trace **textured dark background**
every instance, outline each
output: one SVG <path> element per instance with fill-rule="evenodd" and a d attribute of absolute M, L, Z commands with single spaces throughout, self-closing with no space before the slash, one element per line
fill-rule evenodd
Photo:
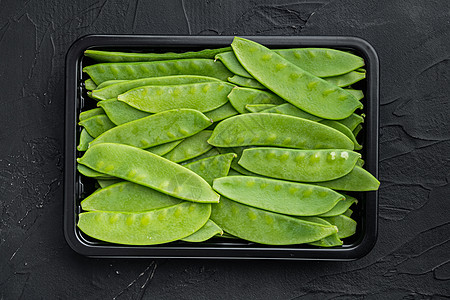
<path fill-rule="evenodd" d="M 84 299 L 139 299 L 146 298 L 169 299 L 339 299 L 355 298 L 384 299 L 441 299 L 450 297 L 450 153 L 449 105 L 450 84 L 450 1 L 390 0 L 274 1 L 122 1 L 118 0 L 74 1 L 2 0 L 0 6 L 0 299 Z M 351 262 L 279 262 L 275 261 L 151 260 L 88 259 L 74 253 L 65 242 L 62 229 L 63 188 L 64 56 L 71 43 L 81 36 L 92 33 L 119 33 L 201 35 L 347 35 L 362 37 L 371 43 L 378 52 L 381 64 L 380 209 L 378 242 L 372 252 L 360 260 Z"/>

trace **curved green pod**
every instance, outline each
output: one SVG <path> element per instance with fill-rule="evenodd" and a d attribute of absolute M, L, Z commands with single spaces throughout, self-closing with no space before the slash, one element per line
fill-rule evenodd
<path fill-rule="evenodd" d="M 180 60 L 172 60 L 148 62 L 109 63 L 102 63 L 89 66 L 83 68 L 83 72 L 87 73 L 93 80 L 97 84 L 110 80 L 129 80 L 152 77 L 157 77 L 179 75 L 196 75 L 212 77 L 225 81 L 233 74 L 220 62 L 215 61 L 211 59 L 182 59 Z"/>
<path fill-rule="evenodd" d="M 103 114 L 99 114 L 101 115 L 95 115 L 89 118 L 83 120 L 79 122 L 79 125 L 84 127 L 89 134 L 90 135 L 95 138 L 96 138 L 102 134 L 115 127 L 116 125 L 110 121 L 108 117 Z"/>
<path fill-rule="evenodd" d="M 359 133 L 362 129 L 363 128 L 361 124 L 358 124 L 353 131 L 352 131 L 355 137 L 357 137 Z"/>
<path fill-rule="evenodd" d="M 278 213 L 297 216 L 315 216 L 326 212 L 333 208 L 338 202 L 344 199 L 344 196 L 330 189 L 324 188 L 317 188 L 317 186 L 271 179 L 258 177 L 244 176 L 228 176 L 215 179 L 213 184 L 213 188 L 222 195 L 234 201 L 254 207 Z"/>
<path fill-rule="evenodd" d="M 328 236 L 322 239 L 309 243 L 310 245 L 324 247 L 331 247 L 340 246 L 344 243 L 339 238 L 337 233 Z M 329 226 L 332 225 L 332 224 L 325 220 L 321 218 L 312 216 L 314 217 L 299 217 L 299 219 L 310 222 Z"/>
<path fill-rule="evenodd" d="M 245 106 L 246 110 L 247 110 L 252 113 L 256 113 L 265 111 L 275 107 L 277 105 L 271 104 L 248 104 Z"/>
<path fill-rule="evenodd" d="M 321 123 L 337 130 L 343 133 L 344 134 L 353 142 L 355 151 L 356 150 L 360 150 L 363 148 L 362 147 L 358 142 L 352 132 L 348 127 L 337 121 L 331 120 L 321 120 L 323 121 L 318 121 Z"/>
<path fill-rule="evenodd" d="M 130 52 L 115 52 L 109 51 L 91 50 L 89 49 L 84 52 L 84 55 L 93 59 L 100 62 L 134 62 L 157 61 L 180 59 L 197 58 L 207 58 L 212 59 L 218 54 L 224 52 L 230 51 L 232 49 L 229 47 L 222 47 L 224 48 L 210 49 L 206 49 L 199 51 L 193 51 L 178 53 L 173 52 L 161 53 L 152 53 Z"/>
<path fill-rule="evenodd" d="M 131 80 L 120 81 L 114 84 L 103 87 L 103 88 L 92 91 L 91 96 L 96 99 L 101 100 L 106 100 L 110 99 L 117 98 L 117 96 L 135 88 L 151 85 L 175 85 L 196 83 L 216 81 L 220 81 L 219 79 L 212 77 L 205 76 L 185 75 L 179 75 L 175 76 L 154 77 Z M 98 86 L 102 86 L 103 83 Z"/>
<path fill-rule="evenodd" d="M 96 171 L 88 167 L 81 164 L 77 164 L 77 169 L 79 173 L 87 177 L 89 177 L 99 179 L 110 179 L 114 177 L 106 174 L 99 172 Z"/>
<path fill-rule="evenodd" d="M 184 166 L 193 162 L 198 161 L 205 158 L 216 156 L 220 154 L 222 154 L 216 149 L 218 148 L 213 148 L 211 149 L 205 153 L 194 158 L 188 160 L 181 163 L 180 164 Z"/>
<path fill-rule="evenodd" d="M 135 245 L 150 245 L 166 243 L 187 237 L 203 227 L 209 218 L 211 210 L 211 205 L 186 202 L 169 207 L 141 213 L 117 212 L 106 212 L 102 211 L 88 212 L 79 214 L 78 226 L 80 230 L 89 236 L 103 241 L 120 244 Z"/>
<path fill-rule="evenodd" d="M 89 90 L 93 90 L 97 88 L 97 86 L 92 79 L 87 79 L 86 81 L 85 79 L 84 85 L 85 89 Z"/>
<path fill-rule="evenodd" d="M 330 83 L 340 87 L 346 87 L 359 81 L 366 78 L 366 73 L 361 72 L 351 71 L 351 72 L 337 76 L 329 77 L 323 79 Z"/>
<path fill-rule="evenodd" d="M 89 134 L 85 128 L 83 128 L 80 134 L 79 146 L 78 144 L 77 149 L 79 151 L 85 151 L 88 149 L 89 145 L 89 144 L 94 138 Z"/>
<path fill-rule="evenodd" d="M 183 162 L 201 155 L 212 149 L 211 145 L 207 143 L 207 141 L 213 132 L 209 130 L 203 130 L 196 134 L 186 138 L 179 144 L 170 151 L 163 156 L 165 158 L 171 161 L 179 163 L 179 162 Z"/>
<path fill-rule="evenodd" d="M 248 78 L 237 75 L 231 77 L 230 78 L 229 76 L 228 81 L 235 84 L 239 86 L 257 89 L 266 89 L 266 87 L 264 86 L 256 80 L 252 78 Z"/>
<path fill-rule="evenodd" d="M 261 176 L 257 174 L 249 171 L 240 166 L 238 163 L 239 160 L 242 155 L 243 150 L 247 148 L 248 147 L 230 147 L 228 148 L 217 148 L 220 153 L 224 154 L 228 153 L 237 154 L 236 159 L 234 159 L 231 163 L 231 168 L 239 173 L 239 175 L 256 176 Z"/>
<path fill-rule="evenodd" d="M 325 48 L 298 48 L 294 49 L 286 49 L 272 50 L 285 59 L 312 74 L 319 77 L 329 77 L 344 74 L 364 66 L 364 61 L 362 58 L 347 52 Z M 215 56 L 215 59 L 219 60 L 233 73 L 241 76 L 250 78 L 252 77 L 240 63 L 233 52 L 225 52 Z"/>
<path fill-rule="evenodd" d="M 362 90 L 358 90 L 347 88 L 344 89 L 344 90 L 354 96 L 356 100 L 361 101 L 359 100 L 363 99 L 364 95 Z"/>
<path fill-rule="evenodd" d="M 288 102 L 307 112 L 322 118 L 331 119 L 342 119 L 347 117 L 353 113 L 356 109 L 364 107 L 352 94 L 302 69 L 286 60 L 269 49 L 255 42 L 235 37 L 232 44 L 233 51 L 240 62 L 249 73 L 262 84 Z"/>
<path fill-rule="evenodd" d="M 341 215 L 344 215 L 348 217 L 351 217 L 352 213 L 353 215 L 353 210 L 349 208 L 350 209 L 348 209 Z"/>
<path fill-rule="evenodd" d="M 170 142 L 156 146 L 145 149 L 145 150 L 161 156 L 162 156 L 174 149 L 174 148 L 180 144 L 183 140 L 175 140 L 177 141 Z"/>
<path fill-rule="evenodd" d="M 208 184 L 212 185 L 214 179 L 227 176 L 230 169 L 231 162 L 237 155 L 233 153 L 226 154 L 218 155 L 209 157 L 183 165 L 188 169 L 189 169 L 199 175 L 208 182 Z"/>
<path fill-rule="evenodd" d="M 365 161 L 364 160 L 360 158 L 360 160 L 359 158 L 356 164 L 356 166 L 363 167 L 365 163 Z"/>
<path fill-rule="evenodd" d="M 211 219 L 216 223 L 225 231 L 237 237 L 250 241 L 263 244 L 274 245 L 285 245 L 307 243 L 316 241 L 337 232 L 337 228 L 333 226 L 322 225 L 301 220 L 296 218 L 259 209 L 244 205 L 228 199 L 225 197 L 221 197 L 220 203 L 212 205 Z"/>
<path fill-rule="evenodd" d="M 102 189 L 114 184 L 122 182 L 124 182 L 123 180 L 119 179 L 115 178 L 117 179 L 97 179 L 97 182 Z"/>
<path fill-rule="evenodd" d="M 319 182 L 315 182 L 314 184 L 330 188 L 335 190 L 348 191 L 369 191 L 378 190 L 380 183 L 374 176 L 364 169 L 356 165 L 351 172 L 340 178 L 328 181 Z"/>
<path fill-rule="evenodd" d="M 313 115 L 312 115 L 300 109 L 289 103 L 286 103 L 272 107 L 260 112 L 265 113 L 275 113 L 293 116 L 296 117 L 307 119 L 313 121 L 319 121 L 323 119 Z"/>
<path fill-rule="evenodd" d="M 347 150 L 337 149 L 305 150 L 277 148 L 263 147 L 245 149 L 238 163 L 246 169 L 252 172 L 269 177 L 287 180 L 305 182 L 318 182 L 331 180 L 342 177 L 352 171 L 358 159 L 361 155 L 355 152 Z"/>
<path fill-rule="evenodd" d="M 233 107 L 230 102 L 226 102 L 225 104 L 213 110 L 203 113 L 214 122 L 218 122 L 238 114 L 238 113 Z"/>
<path fill-rule="evenodd" d="M 219 201 L 219 195 L 215 193 L 205 180 L 195 173 L 179 165 L 150 152 L 131 146 L 119 144 L 105 143 L 91 146 L 82 157 L 76 160 L 80 163 L 99 172 L 146 186 L 179 199 L 205 203 L 214 203 Z"/>
<path fill-rule="evenodd" d="M 79 121 L 82 121 L 97 115 L 104 115 L 105 113 L 103 109 L 101 108 L 96 108 L 92 109 L 89 110 L 85 111 L 84 111 L 79 114 Z"/>
<path fill-rule="evenodd" d="M 197 231 L 191 235 L 185 238 L 181 239 L 182 241 L 189 242 L 202 242 L 207 240 L 217 235 L 221 235 L 223 234 L 223 230 L 215 223 L 211 220 L 209 219 L 203 227 L 202 227 Z"/>
<path fill-rule="evenodd" d="M 192 109 L 177 109 L 159 113 L 120 125 L 106 132 L 98 137 L 90 143 L 91 146 L 96 144 L 105 143 L 117 143 L 131 145 L 140 148 L 147 148 L 185 138 L 197 133 L 209 126 L 213 122 L 200 112 Z"/>
<path fill-rule="evenodd" d="M 228 97 L 228 98 L 233 107 L 240 113 L 243 114 L 248 112 L 245 107 L 246 105 L 251 104 L 273 104 L 278 105 L 286 102 L 278 96 L 270 92 L 254 89 L 248 88 L 234 87 Z"/>
<path fill-rule="evenodd" d="M 80 202 L 82 209 L 86 211 L 110 211 L 133 212 L 140 212 L 152 210 L 175 205 L 181 203 L 183 200 L 178 199 L 141 185 L 126 181 L 123 181 L 98 190 Z"/>
<path fill-rule="evenodd" d="M 338 229 L 338 237 L 342 239 L 353 235 L 356 232 L 357 222 L 345 215 L 337 215 L 339 216 L 328 217 L 324 217 L 323 219 L 331 224 L 336 226 Z"/>
<path fill-rule="evenodd" d="M 123 102 L 116 99 L 110 99 L 108 100 L 99 101 L 97 105 L 102 107 L 108 117 L 114 124 L 119 125 L 149 116 L 152 113 L 145 112 L 137 109 Z"/>
<path fill-rule="evenodd" d="M 227 119 L 219 123 L 214 130 L 212 135 L 208 142 L 214 146 L 219 147 L 256 146 L 274 146 L 305 149 L 346 149 L 353 150 L 353 142 L 346 136 L 342 133 L 328 126 L 316 122 L 301 118 L 286 115 L 270 113 L 251 113 L 247 114 L 239 115 Z"/>
<path fill-rule="evenodd" d="M 127 80 L 107 80 L 109 81 L 105 81 L 98 85 L 96 89 L 98 89 L 99 90 L 111 85 L 124 82 L 129 81 Z M 93 97 L 94 99 L 96 98 L 94 97 Z M 92 97 L 92 94 L 91 95 Z"/>
<path fill-rule="evenodd" d="M 359 124 L 364 123 L 364 120 L 365 114 L 358 115 L 354 113 L 353 114 L 346 118 L 341 120 L 338 120 L 336 121 L 344 125 L 350 129 L 352 132 Z"/>
<path fill-rule="evenodd" d="M 195 84 L 146 86 L 133 89 L 118 96 L 118 100 L 124 102 L 133 107 L 146 112 L 156 113 L 172 109 L 186 108 L 189 109 L 195 109 L 202 112 L 206 112 L 218 108 L 228 102 L 227 96 L 231 91 L 234 85 L 225 82 L 215 81 L 210 82 L 196 83 Z"/>
<path fill-rule="evenodd" d="M 324 213 L 319 215 L 319 217 L 328 217 L 335 216 L 343 214 L 348 210 L 350 206 L 358 202 L 357 199 L 348 195 L 344 195 L 345 199 L 341 201 L 340 201 L 330 210 Z"/>

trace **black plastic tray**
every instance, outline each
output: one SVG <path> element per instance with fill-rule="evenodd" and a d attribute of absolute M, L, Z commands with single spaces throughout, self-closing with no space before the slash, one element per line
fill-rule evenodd
<path fill-rule="evenodd" d="M 242 241 L 219 238 L 200 243 L 173 242 L 168 244 L 151 246 L 130 246 L 106 243 L 91 238 L 83 234 L 76 226 L 81 200 L 94 190 L 94 181 L 79 174 L 76 169 L 76 158 L 82 155 L 76 149 L 81 129 L 77 124 L 80 111 L 95 107 L 95 101 L 88 98 L 83 88 L 84 82 L 87 78 L 81 68 L 95 62 L 82 56 L 85 49 L 91 49 L 125 51 L 172 52 L 194 51 L 203 49 L 230 46 L 233 36 L 169 36 L 125 35 L 89 35 L 76 40 L 68 51 L 66 58 L 66 96 L 65 119 L 65 159 L 64 182 L 64 235 L 71 248 L 80 254 L 92 257 L 136 257 L 235 259 L 273 259 L 296 260 L 352 260 L 366 255 L 373 247 L 377 239 L 378 191 L 355 193 L 359 201 L 352 216 L 358 223 L 357 232 L 353 237 L 345 239 L 343 246 L 334 248 L 320 248 L 306 245 L 268 246 Z M 313 47 L 324 47 L 352 51 L 366 60 L 367 79 L 358 84 L 357 88 L 364 90 L 364 112 L 366 116 L 363 131 L 359 134 L 364 146 L 362 152 L 366 169 L 378 178 L 379 97 L 379 63 L 377 55 L 372 46 L 364 40 L 355 37 L 307 36 L 290 37 L 274 36 L 246 36 L 250 39 L 272 48 Z"/>

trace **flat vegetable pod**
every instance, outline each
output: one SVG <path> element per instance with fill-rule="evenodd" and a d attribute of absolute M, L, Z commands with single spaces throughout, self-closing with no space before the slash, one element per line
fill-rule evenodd
<path fill-rule="evenodd" d="M 84 165 L 98 172 L 146 186 L 176 198 L 195 202 L 210 203 L 215 203 L 219 201 L 219 195 L 213 191 L 209 184 L 197 174 L 186 168 L 159 156 L 144 150 L 134 147 L 122 144 L 102 143 L 90 147 L 81 158 L 77 159 L 79 163 Z"/>
<path fill-rule="evenodd" d="M 223 230 L 215 223 L 211 220 L 208 220 L 206 224 L 197 231 L 191 235 L 185 238 L 181 239 L 182 241 L 189 242 L 202 242 L 207 240 L 217 235 L 221 235 L 223 234 Z"/>
<path fill-rule="evenodd" d="M 331 247 L 340 246 L 344 243 L 340 239 L 337 233 L 333 234 L 319 240 L 309 243 L 310 245 L 322 247 Z M 299 217 L 299 219 L 306 221 L 320 224 L 329 226 L 332 225 L 332 224 L 322 218 L 316 217 Z"/>
<path fill-rule="evenodd" d="M 231 161 L 237 156 L 233 153 L 226 154 L 218 155 L 209 157 L 184 165 L 186 168 L 194 172 L 199 175 L 209 183 L 212 186 L 214 179 L 227 176 L 230 169 Z"/>
<path fill-rule="evenodd" d="M 239 238 L 262 244 L 273 245 L 285 245 L 307 243 L 319 240 L 337 232 L 337 228 L 333 226 L 322 225 L 305 221 L 292 217 L 255 208 L 235 202 L 225 197 L 221 197 L 221 201 L 217 204 L 212 205 L 211 219 L 216 223 L 225 231 Z"/>
<path fill-rule="evenodd" d="M 96 115 L 89 118 L 83 120 L 79 122 L 79 126 L 80 125 L 85 128 L 88 133 L 93 137 L 96 138 L 102 134 L 115 127 L 116 125 L 110 121 L 108 117 L 103 114 L 99 114 L 101 115 Z"/>
<path fill-rule="evenodd" d="M 319 217 L 330 217 L 339 215 L 343 214 L 348 210 L 350 206 L 356 203 L 359 203 L 357 199 L 353 197 L 348 195 L 343 195 L 345 196 L 345 200 L 340 201 L 330 210 L 324 213 L 319 215 Z"/>
<path fill-rule="evenodd" d="M 243 114 L 248 112 L 245 107 L 246 105 L 251 104 L 273 104 L 278 105 L 286 102 L 278 96 L 270 92 L 249 88 L 236 87 L 232 89 L 231 93 L 229 93 L 228 98 L 231 104 L 239 113 Z"/>
<path fill-rule="evenodd" d="M 131 245 L 150 245 L 167 243 L 187 237 L 200 229 L 208 221 L 211 211 L 211 206 L 208 204 L 201 204 L 189 202 L 182 202 L 182 203 L 169 207 L 141 213 L 117 212 L 107 212 L 101 211 L 87 212 L 79 214 L 78 226 L 82 232 L 94 238 L 104 241 L 112 243 Z"/>
<path fill-rule="evenodd" d="M 151 115 L 151 113 L 145 112 L 137 109 L 123 102 L 116 99 L 110 99 L 108 100 L 99 101 L 97 105 L 101 107 L 105 112 L 108 117 L 115 125 L 119 125 L 143 118 Z"/>
<path fill-rule="evenodd" d="M 163 156 L 165 158 L 169 160 L 177 163 L 186 161 L 199 156 L 209 151 L 212 147 L 207 141 L 211 135 L 212 131 L 208 130 L 203 130 L 196 134 L 186 138 L 179 144 L 170 151 Z"/>
<path fill-rule="evenodd" d="M 351 236 L 356 233 L 357 222 L 345 215 L 337 215 L 339 216 L 328 217 L 324 217 L 323 219 L 332 224 L 338 227 L 338 235 L 340 239 L 345 238 Z"/>
<path fill-rule="evenodd" d="M 352 171 L 342 177 L 333 180 L 320 182 L 315 182 L 314 184 L 330 188 L 335 190 L 346 191 L 371 191 L 378 190 L 380 183 L 374 176 L 364 169 L 360 167 L 355 165 Z"/>

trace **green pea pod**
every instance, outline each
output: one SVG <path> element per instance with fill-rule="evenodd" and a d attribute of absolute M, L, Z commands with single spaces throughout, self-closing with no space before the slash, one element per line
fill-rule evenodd
<path fill-rule="evenodd" d="M 89 177 L 99 179 L 110 179 L 114 177 L 106 174 L 99 172 L 96 171 L 86 166 L 79 164 L 77 164 L 77 168 L 78 172 L 87 177 Z"/>
<path fill-rule="evenodd" d="M 93 90 L 97 88 L 97 86 L 92 79 L 87 79 L 84 83 L 84 87 L 88 90 Z"/>
<path fill-rule="evenodd" d="M 344 90 L 354 96 L 356 100 L 361 101 L 359 100 L 363 99 L 364 95 L 362 91 L 360 90 L 356 90 L 348 88 L 345 88 Z"/>
<path fill-rule="evenodd" d="M 216 62 L 211 59 L 183 59 L 179 60 L 172 60 L 148 62 L 111 63 L 104 63 L 92 65 L 83 68 L 83 72 L 87 73 L 96 84 L 99 84 L 105 81 L 112 80 L 130 80 L 143 78 L 169 76 L 180 75 L 196 75 L 213 77 L 225 81 L 233 74 L 220 62 Z"/>
<path fill-rule="evenodd" d="M 118 100 L 126 103 L 140 110 L 153 113 L 156 113 L 172 109 L 185 108 L 195 109 L 202 112 L 210 111 L 224 105 L 227 101 L 227 96 L 234 86 L 224 82 L 215 81 L 209 82 L 180 85 L 156 86 L 148 86 L 136 88 L 118 96 Z"/>
<path fill-rule="evenodd" d="M 351 218 L 344 215 L 337 215 L 339 216 L 328 217 L 322 218 L 333 225 L 337 226 L 338 228 L 338 235 L 340 239 L 345 238 L 351 236 L 356 233 L 357 222 L 352 219 Z"/>
<path fill-rule="evenodd" d="M 102 107 L 108 117 L 114 124 L 119 125 L 143 118 L 151 115 L 151 113 L 145 112 L 137 109 L 123 102 L 116 99 L 111 99 L 98 102 L 98 106 Z"/>
<path fill-rule="evenodd" d="M 353 142 L 346 136 L 342 133 L 328 126 L 305 119 L 286 115 L 270 113 L 250 113 L 232 117 L 220 122 L 214 130 L 212 135 L 208 142 L 214 146 L 219 147 L 264 146 L 274 146 L 304 149 L 346 149 L 353 150 Z"/>
<path fill-rule="evenodd" d="M 230 147 L 228 148 L 217 148 L 219 152 L 223 154 L 228 153 L 232 153 L 237 155 L 236 159 L 233 160 L 231 164 L 231 168 L 239 173 L 239 175 L 256 176 L 261 176 L 257 174 L 249 171 L 244 168 L 238 164 L 238 162 L 241 156 L 242 156 L 243 150 L 247 148 L 248 147 Z"/>
<path fill-rule="evenodd" d="M 207 240 L 217 235 L 221 235 L 223 234 L 223 230 L 215 223 L 211 220 L 208 220 L 206 224 L 197 231 L 191 235 L 185 238 L 181 239 L 182 241 L 189 242 L 202 242 Z"/>
<path fill-rule="evenodd" d="M 353 215 L 353 210 L 349 209 L 351 208 L 348 209 L 342 214 L 348 217 L 351 217 L 352 213 Z"/>
<path fill-rule="evenodd" d="M 213 122 L 201 113 L 195 110 L 189 109 L 178 109 L 176 110 L 171 110 L 152 115 L 120 125 L 106 132 L 98 137 L 90 143 L 91 146 L 96 144 L 105 143 L 117 143 L 131 145 L 140 148 L 147 148 L 166 143 L 185 138 L 194 135 L 207 127 Z"/>
<path fill-rule="evenodd" d="M 153 53 L 119 52 L 106 51 L 92 50 L 89 49 L 84 52 L 84 55 L 93 59 L 100 62 L 133 62 L 158 61 L 178 59 L 197 58 L 214 58 L 218 54 L 224 52 L 230 51 L 232 49 L 229 47 L 223 47 L 225 48 L 211 49 L 206 49 L 199 51 L 192 51 L 177 53 L 172 52 L 162 53 Z"/>
<path fill-rule="evenodd" d="M 88 149 L 89 145 L 89 144 L 94 138 L 90 135 L 89 134 L 85 128 L 84 127 L 80 134 L 80 139 L 78 147 L 77 145 L 77 150 L 80 151 L 85 151 Z"/>
<path fill-rule="evenodd" d="M 174 149 L 174 148 L 180 144 L 183 140 L 178 140 L 176 141 L 175 141 L 163 144 L 145 149 L 145 150 L 161 156 L 162 156 Z"/>
<path fill-rule="evenodd" d="M 235 84 L 239 86 L 257 89 L 265 89 L 267 88 L 253 78 L 248 78 L 237 75 L 228 78 L 228 81 Z"/>
<path fill-rule="evenodd" d="M 105 113 L 103 109 L 101 108 L 96 108 L 81 112 L 79 116 L 79 121 L 82 121 L 97 115 L 104 115 Z"/>
<path fill-rule="evenodd" d="M 346 195 L 344 195 L 345 199 L 341 201 L 340 201 L 330 210 L 326 212 L 319 215 L 319 217 L 327 217 L 336 216 L 342 214 L 344 214 L 349 208 L 353 204 L 358 202 L 356 198 Z"/>
<path fill-rule="evenodd" d="M 251 104 L 273 104 L 278 105 L 286 102 L 276 95 L 270 92 L 253 89 L 247 88 L 234 87 L 228 97 L 228 98 L 233 107 L 240 113 L 243 114 L 248 112 L 245 107 L 246 105 Z"/>
<path fill-rule="evenodd" d="M 222 195 L 234 201 L 254 207 L 278 213 L 297 216 L 313 216 L 324 213 L 330 210 L 340 201 L 344 199 L 342 195 L 330 189 L 324 188 L 316 188 L 317 186 L 271 179 L 258 177 L 244 176 L 228 176 L 220 178 L 214 180 L 213 188 Z"/>
<path fill-rule="evenodd" d="M 305 182 L 318 182 L 331 180 L 342 177 L 352 171 L 355 166 L 357 160 L 361 155 L 353 151 L 336 149 L 308 150 L 304 150 L 262 147 L 245 149 L 238 163 L 249 171 L 265 176 L 286 180 Z"/>
<path fill-rule="evenodd" d="M 340 87 L 346 87 L 359 81 L 366 78 L 366 74 L 362 72 L 351 71 L 351 72 L 337 76 L 329 77 L 323 79 L 330 83 Z"/>
<path fill-rule="evenodd" d="M 105 81 L 98 85 L 96 89 L 98 89 L 99 90 L 111 85 L 124 82 L 129 81 L 127 80 L 107 80 L 109 81 Z M 95 97 L 94 98 L 95 100 Z"/>
<path fill-rule="evenodd" d="M 82 209 L 86 211 L 109 211 L 132 212 L 140 212 L 152 210 L 175 205 L 181 203 L 182 200 L 172 197 L 147 187 L 130 182 L 123 181 L 98 190 L 86 198 L 81 203 Z"/>
<path fill-rule="evenodd" d="M 107 116 L 102 114 L 103 115 L 96 115 L 91 117 L 87 119 L 85 119 L 79 122 L 79 125 L 83 126 L 86 130 L 92 137 L 96 138 L 102 134 L 115 127 L 116 125 L 110 121 L 108 117 Z"/>
<path fill-rule="evenodd" d="M 179 76 L 174 76 L 154 77 L 131 80 L 120 81 L 114 84 L 106 86 L 100 89 L 94 90 L 92 93 L 92 97 L 99 100 L 104 100 L 113 99 L 117 98 L 117 96 L 135 88 L 152 85 L 175 85 L 196 83 L 216 81 L 219 81 L 219 79 L 211 77 L 204 76 L 186 75 L 177 75 Z M 101 87 L 103 83 L 98 86 Z"/>
<path fill-rule="evenodd" d="M 336 227 L 313 223 L 297 219 L 297 218 L 271 212 L 247 206 L 228 199 L 225 197 L 221 197 L 220 203 L 212 205 L 211 219 L 224 230 L 237 237 L 250 241 L 262 244 L 275 245 L 285 245 L 307 243 L 316 241 L 337 232 Z"/>
<path fill-rule="evenodd" d="M 262 112 L 270 109 L 276 106 L 277 105 L 271 104 L 247 104 L 245 107 L 249 112 L 254 113 Z"/>
<path fill-rule="evenodd" d="M 219 195 L 215 193 L 206 181 L 198 175 L 182 166 L 147 151 L 127 145 L 107 143 L 91 146 L 82 157 L 77 159 L 79 163 L 84 165 L 98 172 L 146 186 L 179 199 L 205 203 L 214 203 L 219 201 Z"/>
<path fill-rule="evenodd" d="M 358 142 L 350 129 L 341 123 L 337 121 L 331 120 L 323 120 L 319 122 L 321 123 L 328 126 L 333 128 L 341 132 L 347 136 L 353 142 L 355 151 L 356 150 L 360 150 L 363 148 L 362 147 Z"/>
<path fill-rule="evenodd" d="M 218 155 L 206 158 L 184 165 L 188 169 L 194 172 L 199 175 L 208 182 L 208 184 L 212 185 L 214 179 L 227 176 L 230 169 L 230 165 L 232 161 L 236 156 L 233 152 L 228 154 Z"/>
<path fill-rule="evenodd" d="M 241 38 L 235 37 L 232 44 L 233 51 L 240 62 L 251 75 L 269 89 L 274 92 L 286 101 L 307 112 L 322 118 L 333 119 L 342 119 L 347 117 L 353 113 L 356 109 L 364 107 L 352 94 L 300 68 L 286 60 L 269 49 L 257 43 L 247 40 Z"/>
<path fill-rule="evenodd" d="M 89 212 L 79 214 L 79 220 L 77 226 L 87 235 L 100 240 L 113 243 L 132 245 L 149 245 L 167 243 L 187 237 L 203 227 L 209 218 L 211 211 L 211 205 L 186 202 L 169 207 L 141 213 L 113 212 L 105 212 L 101 211 Z"/>
<path fill-rule="evenodd" d="M 198 161 L 205 158 L 216 156 L 220 154 L 222 154 L 216 149 L 218 148 L 213 148 L 203 154 L 188 160 L 181 163 L 180 164 L 184 166 L 193 162 Z"/>
<path fill-rule="evenodd" d="M 357 137 L 359 133 L 362 129 L 363 128 L 361 124 L 358 124 L 353 131 L 354 136 Z"/>
<path fill-rule="evenodd" d="M 340 246 L 344 243 L 340 240 L 337 233 L 328 236 L 320 240 L 309 243 L 310 245 L 324 247 L 331 247 Z M 321 218 L 317 217 L 299 217 L 299 219 L 310 222 L 329 226 L 332 225 L 332 224 Z"/>
<path fill-rule="evenodd" d="M 163 157 L 171 161 L 179 163 L 196 157 L 203 154 L 213 148 L 207 141 L 211 135 L 212 131 L 208 130 L 203 130 L 196 134 L 184 139 L 183 141 L 172 150 L 164 155 Z"/>
<path fill-rule="evenodd" d="M 352 115 L 347 118 L 340 120 L 338 120 L 336 121 L 344 125 L 350 129 L 352 131 L 360 124 L 364 122 L 364 120 L 365 114 L 358 115 L 353 113 Z"/>
<path fill-rule="evenodd" d="M 336 190 L 347 191 L 369 191 L 378 190 L 380 183 L 374 176 L 364 169 L 356 165 L 351 172 L 340 178 L 328 181 L 319 182 L 313 183 L 315 184 L 326 187 Z"/>
<path fill-rule="evenodd" d="M 313 121 L 319 121 L 323 119 L 313 115 L 312 115 L 300 109 L 289 103 L 286 103 L 273 107 L 260 112 L 265 113 L 275 113 L 297 117 L 307 119 Z"/>
<path fill-rule="evenodd" d="M 124 182 L 120 179 L 97 179 L 97 181 L 99 185 L 102 189 L 114 184 L 122 182 Z"/>
<path fill-rule="evenodd" d="M 233 107 L 230 102 L 226 102 L 226 103 L 218 108 L 215 109 L 208 112 L 203 113 L 214 122 L 218 122 L 238 114 L 238 113 Z"/>

